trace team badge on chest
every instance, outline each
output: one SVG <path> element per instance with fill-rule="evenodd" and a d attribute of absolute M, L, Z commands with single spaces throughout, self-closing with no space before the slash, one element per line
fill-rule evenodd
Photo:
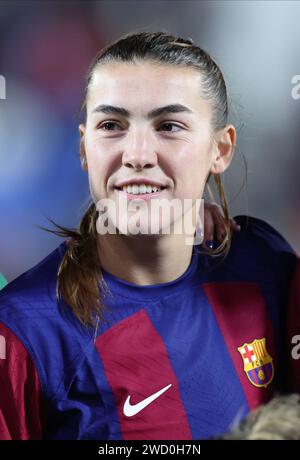
<path fill-rule="evenodd" d="M 240 347 L 237 348 L 242 357 L 244 366 L 244 370 L 248 378 L 253 385 L 257 387 L 266 387 L 270 384 L 273 379 L 274 375 L 274 370 L 273 359 L 269 354 L 266 348 L 266 338 L 256 339 L 250 343 L 246 343 Z"/>

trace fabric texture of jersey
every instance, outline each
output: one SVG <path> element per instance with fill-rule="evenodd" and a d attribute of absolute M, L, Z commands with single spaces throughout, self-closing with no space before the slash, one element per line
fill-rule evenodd
<path fill-rule="evenodd" d="M 288 333 L 287 337 L 288 359 L 286 374 L 288 378 L 287 382 L 288 386 L 287 390 L 290 392 L 300 393 L 300 259 L 298 259 L 297 268 L 293 278 L 290 291 L 287 321 L 287 329 Z"/>
<path fill-rule="evenodd" d="M 103 275 L 111 294 L 103 297 L 107 308 L 104 322 L 95 330 L 83 327 L 66 304 L 56 299 L 56 274 L 66 248 L 65 241 L 41 262 L 8 285 L 0 292 L 0 439 L 89 439 L 106 440 L 157 439 L 184 440 L 209 438 L 228 431 L 252 409 L 269 400 L 277 389 L 283 389 L 286 362 L 284 338 L 289 282 L 296 266 L 296 255 L 278 232 L 261 220 L 240 215 L 236 220 L 243 229 L 234 234 L 230 251 L 225 260 L 213 259 L 193 246 L 193 255 L 188 269 L 176 280 L 158 285 L 140 286 L 122 280 L 103 270 Z"/>

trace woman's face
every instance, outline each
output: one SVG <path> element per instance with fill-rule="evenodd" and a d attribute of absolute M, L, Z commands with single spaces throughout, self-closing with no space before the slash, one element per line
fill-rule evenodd
<path fill-rule="evenodd" d="M 88 93 L 86 125 L 80 125 L 81 145 L 81 157 L 84 169 L 88 171 L 91 194 L 95 203 L 102 199 L 111 199 L 118 210 L 121 198 L 128 204 L 132 198 L 138 199 L 149 211 L 151 200 L 168 200 L 179 199 L 182 204 L 185 199 L 201 198 L 209 172 L 221 172 L 229 165 L 233 151 L 232 146 L 235 140 L 235 134 L 233 126 L 223 133 L 218 142 L 212 140 L 211 125 L 212 112 L 209 103 L 200 96 L 201 76 L 195 69 L 163 65 L 146 62 L 134 63 L 112 63 L 99 66 L 94 72 Z M 139 178 L 143 184 L 147 178 L 152 183 L 160 183 L 164 188 L 151 196 L 144 194 L 140 196 L 119 189 L 124 181 L 137 181 Z M 110 208 L 107 217 L 118 226 Z M 134 188 L 130 190 L 143 192 L 146 190 Z M 151 215 L 152 221 L 158 218 Z M 161 219 L 158 225 L 162 227 Z"/>

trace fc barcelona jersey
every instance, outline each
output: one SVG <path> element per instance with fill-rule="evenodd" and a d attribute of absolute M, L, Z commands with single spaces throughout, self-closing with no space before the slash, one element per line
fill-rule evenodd
<path fill-rule="evenodd" d="M 191 261 L 186 271 L 176 280 L 162 284 L 142 286 L 130 283 L 103 270 L 103 277 L 109 289 L 103 300 L 106 306 L 105 320 L 100 322 L 97 329 L 83 326 L 66 303 L 56 298 L 56 280 L 58 268 L 67 247 L 65 242 L 38 264 L 5 287 L 0 294 L 0 439 L 180 440 L 203 439 L 221 435 L 229 430 L 251 410 L 268 401 L 275 392 L 284 388 L 286 358 L 285 345 L 288 288 L 296 263 L 296 256 L 286 241 L 269 225 L 258 219 L 241 216 L 235 219 L 242 229 L 233 235 L 231 247 L 226 259 L 212 258 L 194 246 Z"/>

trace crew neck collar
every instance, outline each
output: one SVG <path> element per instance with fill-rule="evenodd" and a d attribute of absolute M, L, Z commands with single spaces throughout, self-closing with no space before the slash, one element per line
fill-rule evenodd
<path fill-rule="evenodd" d="M 168 282 L 151 285 L 137 285 L 120 278 L 103 269 L 101 269 L 103 277 L 110 291 L 125 297 L 128 297 L 141 300 L 158 298 L 166 295 L 173 294 L 194 284 L 198 278 L 197 272 L 198 262 L 198 258 L 201 257 L 197 250 L 193 247 L 192 255 L 190 263 L 185 272 L 176 279 Z"/>

